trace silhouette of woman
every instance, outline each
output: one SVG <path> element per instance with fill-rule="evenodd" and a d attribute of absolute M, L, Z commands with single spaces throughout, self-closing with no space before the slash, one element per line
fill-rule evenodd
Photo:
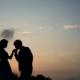
<path fill-rule="evenodd" d="M 8 54 L 5 50 L 4 48 L 6 48 L 8 43 L 9 42 L 5 39 L 2 39 L 0 42 L 0 80 L 12 80 L 12 71 L 8 61 L 8 59 L 12 59 L 13 54 L 13 50 L 10 56 Z"/>

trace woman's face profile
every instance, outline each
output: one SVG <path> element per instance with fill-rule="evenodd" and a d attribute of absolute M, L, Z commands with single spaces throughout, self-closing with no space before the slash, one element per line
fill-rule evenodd
<path fill-rule="evenodd" d="M 5 46 L 6 49 L 8 43 L 6 43 Z"/>
<path fill-rule="evenodd" d="M 5 43 L 3 47 L 6 48 L 8 43 Z"/>

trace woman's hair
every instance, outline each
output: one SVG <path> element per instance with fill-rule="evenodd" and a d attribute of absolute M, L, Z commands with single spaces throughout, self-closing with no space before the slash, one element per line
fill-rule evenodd
<path fill-rule="evenodd" d="M 5 39 L 2 39 L 0 42 L 0 47 L 1 47 L 9 42 Z"/>

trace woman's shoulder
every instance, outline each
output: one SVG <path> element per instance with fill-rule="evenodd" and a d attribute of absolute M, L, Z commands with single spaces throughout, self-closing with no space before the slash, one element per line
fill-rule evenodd
<path fill-rule="evenodd" d="M 0 53 L 5 54 L 9 54 L 5 51 L 7 50 L 1 49 L 0 48 Z"/>
<path fill-rule="evenodd" d="M 5 52 L 4 49 L 0 49 L 0 52 Z"/>

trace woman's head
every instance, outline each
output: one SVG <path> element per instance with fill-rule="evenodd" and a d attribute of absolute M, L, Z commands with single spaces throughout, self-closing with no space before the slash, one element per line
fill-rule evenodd
<path fill-rule="evenodd" d="M 8 41 L 6 39 L 2 39 L 0 42 L 0 47 L 2 48 L 6 48 L 7 46 Z"/>

